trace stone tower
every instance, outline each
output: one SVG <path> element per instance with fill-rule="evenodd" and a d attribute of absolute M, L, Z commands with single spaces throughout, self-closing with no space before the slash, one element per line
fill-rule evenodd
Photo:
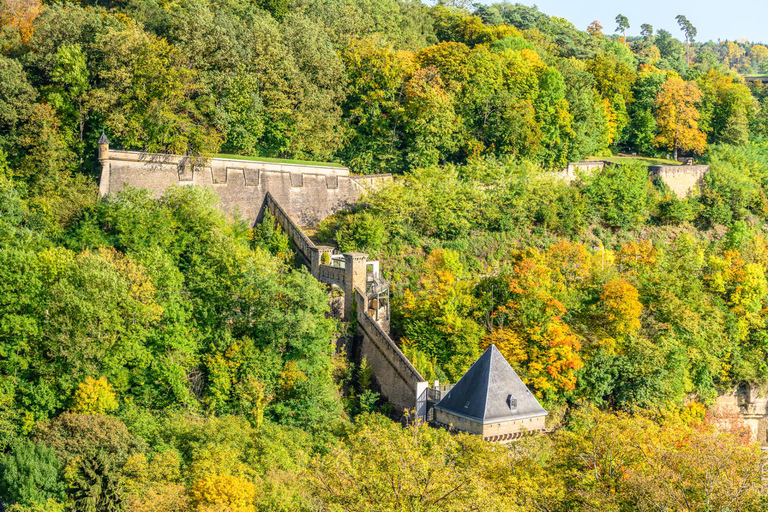
<path fill-rule="evenodd" d="M 101 177 L 99 185 L 99 192 L 102 197 L 109 192 L 110 167 L 109 158 L 109 146 L 110 142 L 103 131 L 98 141 L 98 158 L 102 168 L 101 173 Z"/>

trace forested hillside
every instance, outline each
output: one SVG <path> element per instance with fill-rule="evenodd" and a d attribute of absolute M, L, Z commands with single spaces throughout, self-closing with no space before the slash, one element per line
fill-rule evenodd
<path fill-rule="evenodd" d="M 0 509 L 17 512 L 486 511 L 757 511 L 766 509 L 765 459 L 738 414 L 713 408 L 716 397 L 740 385 L 768 385 L 766 323 L 768 319 L 768 90 L 738 75 L 765 72 L 768 52 L 760 43 L 696 43 L 694 28 L 680 20 L 683 41 L 645 26 L 643 38 L 620 38 L 622 19 L 615 34 L 597 24 L 581 29 L 533 8 L 505 3 L 466 9 L 407 0 L 129 0 L 40 3 L 36 0 L 4 0 L 0 19 Z M 352 363 L 334 342 L 354 329 L 329 317 L 328 292 L 295 263 L 288 239 L 268 216 L 260 226 L 223 216 L 210 190 L 174 187 L 160 197 L 133 188 L 98 200 L 96 141 L 103 130 L 115 147 L 206 156 L 221 154 L 341 162 L 357 173 L 394 172 L 396 181 L 318 226 L 312 235 L 345 251 L 363 250 L 380 259 L 392 291 L 392 333 L 425 378 L 455 383 L 486 346 L 494 342 L 547 409 L 550 433 L 503 446 L 422 425 L 402 426 L 374 389 L 369 365 Z M 650 178 L 642 159 L 615 159 L 618 152 L 650 157 L 690 156 L 711 166 L 701 188 L 683 199 Z M 564 183 L 551 172 L 590 156 L 629 162 Z"/>

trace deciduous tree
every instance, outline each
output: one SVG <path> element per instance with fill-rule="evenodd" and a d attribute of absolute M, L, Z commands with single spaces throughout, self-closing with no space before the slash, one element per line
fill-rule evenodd
<path fill-rule="evenodd" d="M 702 97 L 701 92 L 695 84 L 687 82 L 677 76 L 673 75 L 668 78 L 656 99 L 655 106 L 657 117 L 658 134 L 653 141 L 656 146 L 668 149 L 673 151 L 675 160 L 677 159 L 679 150 L 690 151 L 699 154 L 703 152 L 706 147 L 706 136 L 699 128 L 699 112 L 696 108 Z"/>

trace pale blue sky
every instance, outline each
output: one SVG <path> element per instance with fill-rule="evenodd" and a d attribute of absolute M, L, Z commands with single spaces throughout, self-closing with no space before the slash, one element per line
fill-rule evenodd
<path fill-rule="evenodd" d="M 768 42 L 768 0 L 641 0 L 625 1 L 585 0 L 517 0 L 525 5 L 537 5 L 539 10 L 549 15 L 563 17 L 572 22 L 577 28 L 584 30 L 593 20 L 597 20 L 603 25 L 605 34 L 613 33 L 616 27 L 614 21 L 617 14 L 623 14 L 628 17 L 630 25 L 627 35 L 639 35 L 641 23 L 650 23 L 656 30 L 664 28 L 680 39 L 683 37 L 675 20 L 676 15 L 684 14 L 698 30 L 697 41 L 732 40 L 742 38 L 755 42 Z M 481 0 L 488 5 L 495 0 Z M 516 0 L 509 0 L 514 4 Z"/>

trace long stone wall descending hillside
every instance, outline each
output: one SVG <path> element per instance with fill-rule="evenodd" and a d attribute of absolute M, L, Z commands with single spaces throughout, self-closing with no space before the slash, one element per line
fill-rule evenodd
<path fill-rule="evenodd" d="M 344 267 L 337 267 L 321 263 L 322 252 L 330 252 L 331 248 L 315 245 L 288 216 L 275 198 L 268 192 L 265 197 L 264 208 L 270 211 L 277 222 L 290 237 L 312 275 L 320 282 L 337 286 L 344 291 L 344 319 L 358 321 L 357 346 L 357 359 L 365 358 L 372 368 L 375 381 L 383 397 L 393 405 L 398 414 L 412 410 L 416 412 L 417 417 L 423 417 L 425 404 L 418 406 L 418 399 L 429 385 L 390 337 L 387 329 L 375 320 L 368 312 L 369 302 L 366 292 L 368 278 L 367 273 L 367 255 L 360 253 L 344 253 Z M 356 309 L 356 317 L 352 314 Z"/>
<path fill-rule="evenodd" d="M 359 357 L 367 360 L 374 371 L 374 377 L 383 394 L 391 404 L 395 407 L 398 414 L 413 410 L 417 417 L 423 417 L 425 412 L 417 408 L 418 397 L 427 389 L 428 384 L 418 371 L 379 324 L 367 313 L 366 297 L 356 289 L 357 319 L 362 335 Z"/>

